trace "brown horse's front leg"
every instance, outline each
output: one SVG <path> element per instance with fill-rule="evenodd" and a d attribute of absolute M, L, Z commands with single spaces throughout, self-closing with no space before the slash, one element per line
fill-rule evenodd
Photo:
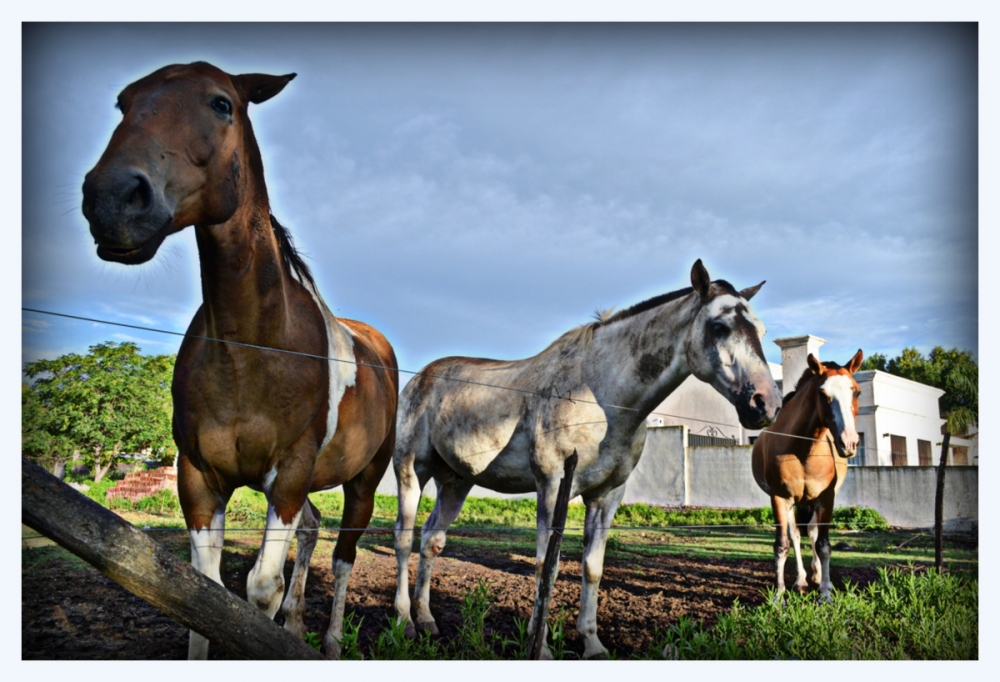
<path fill-rule="evenodd" d="M 828 504 L 819 504 L 815 518 L 818 526 L 814 543 L 814 552 L 819 558 L 821 578 L 819 582 L 820 600 L 826 602 L 832 601 L 832 592 L 833 588 L 830 569 L 831 548 L 829 538 L 829 530 L 832 519 L 833 503 Z"/>
<path fill-rule="evenodd" d="M 773 495 L 771 499 L 776 525 L 774 549 L 776 577 L 776 587 L 775 602 L 779 601 L 781 594 L 785 591 L 784 566 L 788 555 L 790 543 L 788 533 L 788 524 L 790 520 L 791 501 Z"/>

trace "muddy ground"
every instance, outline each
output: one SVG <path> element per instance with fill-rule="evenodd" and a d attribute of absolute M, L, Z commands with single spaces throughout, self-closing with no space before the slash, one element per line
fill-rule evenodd
<path fill-rule="evenodd" d="M 78 559 L 50 548 L 22 549 L 22 659 L 185 659 L 188 630 Z M 600 591 L 598 626 L 603 643 L 621 659 L 638 657 L 649 650 L 655 629 L 669 626 L 683 614 L 712 622 L 738 598 L 742 604 L 759 604 L 763 599 L 762 591 L 772 583 L 771 561 L 732 561 L 680 555 L 652 557 L 621 550 L 608 554 Z M 487 629 L 514 637 L 514 617 L 530 617 L 534 587 L 534 557 L 516 552 L 450 545 L 436 563 L 432 584 L 432 608 L 443 638 L 455 638 L 461 624 L 460 603 L 481 577 L 495 586 L 496 602 L 487 619 Z M 363 618 L 360 636 L 361 649 L 366 652 L 388 623 L 395 591 L 395 560 L 388 539 L 363 540 L 348 589 L 347 612 Z M 332 543 L 320 543 L 314 556 L 307 588 L 306 628 L 322 635 L 328 624 L 333 583 L 330 561 Z M 554 615 L 563 607 L 570 616 L 567 625 L 567 649 L 581 655 L 583 646 L 574 629 L 580 594 L 580 555 L 566 551 L 563 556 L 551 608 Z M 245 599 L 245 579 L 254 561 L 255 546 L 232 552 L 228 539 L 221 572 L 227 588 Z M 877 578 L 875 569 L 834 569 L 834 584 L 841 587 L 845 578 L 863 585 Z M 187 559 L 187 542 L 183 535 L 159 540 Z M 211 645 L 210 659 L 228 659 L 232 656 L 218 645 Z M 290 579 L 294 548 L 286 565 L 286 581 Z M 411 556 L 411 584 L 416 571 L 417 554 Z M 788 585 L 794 580 L 789 560 Z"/>

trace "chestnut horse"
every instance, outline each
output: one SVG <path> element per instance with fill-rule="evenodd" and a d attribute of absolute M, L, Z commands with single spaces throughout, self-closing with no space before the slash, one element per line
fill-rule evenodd
<path fill-rule="evenodd" d="M 341 531 L 332 557 L 335 580 L 331 622 L 323 642 L 328 656 L 338 656 L 346 591 L 359 539 L 372 515 L 375 491 L 394 450 L 398 373 L 393 348 L 377 330 L 359 321 L 334 318 L 320 296 L 307 267 L 295 250 L 286 231 L 270 213 L 261 155 L 248 116 L 248 105 L 261 103 L 278 94 L 295 75 L 229 74 L 205 62 L 164 67 L 126 87 L 117 98 L 123 119 L 83 186 L 83 209 L 102 260 L 130 264 L 149 261 L 167 236 L 193 224 L 198 246 L 203 299 L 178 353 L 172 386 L 174 438 L 178 448 L 178 493 L 190 536 L 193 565 L 219 584 L 226 504 L 237 487 L 246 486 L 265 492 L 268 503 L 266 528 L 259 555 L 247 581 L 247 599 L 273 618 L 281 605 L 287 630 L 303 636 L 304 587 L 321 517 L 307 494 L 344 485 L 344 510 Z M 297 528 L 298 550 L 290 588 L 282 606 L 283 566 Z M 190 632 L 189 658 L 206 658 L 211 634 Z"/>
<path fill-rule="evenodd" d="M 788 554 L 790 534 L 797 562 L 796 588 L 803 594 L 807 588 L 806 573 L 800 553 L 801 531 L 807 531 L 812 545 L 813 581 L 819 585 L 821 600 L 830 601 L 831 595 L 829 525 L 832 518 L 835 496 L 843 484 L 847 473 L 847 459 L 855 455 L 859 440 L 856 423 L 860 390 L 852 375 L 860 368 L 864 355 L 860 348 L 845 368 L 832 361 L 821 363 L 811 354 L 807 358 L 808 366 L 793 391 L 785 397 L 785 404 L 774 424 L 759 435 L 752 452 L 752 470 L 759 487 L 770 496 L 776 522 L 775 558 L 777 599 L 784 590 L 784 565 Z"/>
<path fill-rule="evenodd" d="M 782 404 L 759 341 L 765 330 L 748 303 L 763 283 L 740 291 L 724 280 L 712 281 L 700 260 L 691 268 L 691 287 L 661 295 L 566 333 L 536 356 L 513 362 L 449 356 L 431 363 L 402 390 L 398 420 L 399 438 L 393 462 L 399 490 L 395 545 L 398 571 L 395 609 L 412 637 L 418 628 L 438 632 L 429 607 L 430 576 L 435 559 L 444 548 L 447 528 L 456 519 L 473 484 L 508 493 L 537 493 L 537 598 L 555 503 L 566 460 L 575 450 L 579 458 L 569 494 L 582 496 L 586 506 L 581 603 L 577 629 L 585 641 L 585 657 L 602 656 L 607 652 L 597 635 L 597 597 L 609 527 L 643 449 L 646 416 L 691 374 L 710 384 L 736 407 L 741 424 L 754 429 L 771 424 Z M 411 621 L 408 570 L 416 514 L 422 489 L 432 476 L 437 484 L 437 502 L 423 529 L 415 589 L 416 625 Z M 545 641 L 546 623 L 537 621 L 541 605 L 536 600 L 528 631 Z M 484 384 L 503 386 L 514 390 L 501 390 Z"/>

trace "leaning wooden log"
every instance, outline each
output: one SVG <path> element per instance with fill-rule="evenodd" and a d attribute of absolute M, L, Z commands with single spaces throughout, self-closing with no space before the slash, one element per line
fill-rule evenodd
<path fill-rule="evenodd" d="M 320 659 L 320 653 L 277 625 L 256 608 L 211 580 L 177 557 L 120 517 L 76 491 L 33 463 L 22 459 L 22 521 L 97 568 L 102 573 L 177 621 L 238 656 L 254 659 Z"/>
<path fill-rule="evenodd" d="M 573 476 L 579 458 L 575 449 L 573 453 L 564 463 L 564 475 L 559 487 L 552 520 L 552 532 L 549 537 L 538 589 L 539 615 L 529 649 L 529 660 L 539 660 L 544 643 L 544 638 L 536 636 L 545 630 L 544 626 L 547 621 L 552 583 L 558 570 L 560 546 L 565 528 Z"/>

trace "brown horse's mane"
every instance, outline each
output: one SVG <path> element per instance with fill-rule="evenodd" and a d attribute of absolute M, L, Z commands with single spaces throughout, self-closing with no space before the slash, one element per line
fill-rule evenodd
<path fill-rule="evenodd" d="M 813 373 L 811 369 L 806 368 L 796 384 L 795 389 L 783 397 L 783 405 L 786 405 L 798 391 L 802 389 L 811 378 L 818 376 Z M 826 368 L 835 370 L 844 368 L 839 363 L 832 361 L 821 362 L 821 365 Z"/>
<path fill-rule="evenodd" d="M 546 348 L 546 350 L 560 344 L 573 343 L 586 343 L 590 341 L 597 329 L 624 320 L 672 301 L 680 299 L 690 294 L 694 291 L 693 287 L 687 287 L 679 290 L 663 294 L 650 298 L 617 312 L 613 312 L 614 308 L 607 310 L 597 310 L 594 315 L 596 319 L 592 322 L 580 325 L 566 332 Z M 719 279 L 711 283 L 718 286 L 726 293 L 738 296 L 740 295 L 728 281 Z"/>
<path fill-rule="evenodd" d="M 278 222 L 274 215 L 269 214 L 271 225 L 278 242 L 283 264 L 289 273 L 293 273 L 302 283 L 308 282 L 315 289 L 315 282 L 308 266 L 293 244 L 291 236 L 287 229 Z"/>

